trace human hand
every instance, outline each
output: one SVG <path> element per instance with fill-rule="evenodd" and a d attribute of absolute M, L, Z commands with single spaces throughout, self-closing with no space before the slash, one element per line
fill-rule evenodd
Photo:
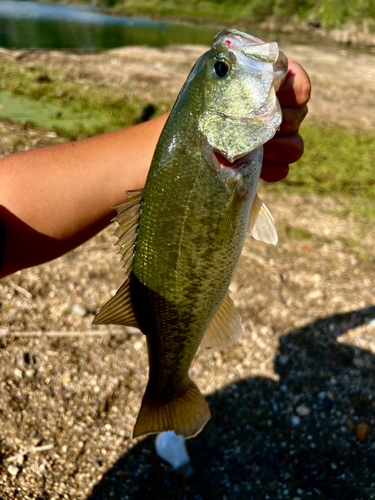
<path fill-rule="evenodd" d="M 310 97 L 311 87 L 310 79 L 305 71 L 298 63 L 293 60 L 289 60 L 288 71 L 286 79 L 277 94 L 282 110 L 283 116 L 283 120 L 279 131 L 274 138 L 265 144 L 264 149 L 264 158 L 261 178 L 268 182 L 273 182 L 281 180 L 285 178 L 289 171 L 289 164 L 295 162 L 302 156 L 304 149 L 304 145 L 303 140 L 298 131 L 300 125 L 307 113 L 307 103 Z"/>

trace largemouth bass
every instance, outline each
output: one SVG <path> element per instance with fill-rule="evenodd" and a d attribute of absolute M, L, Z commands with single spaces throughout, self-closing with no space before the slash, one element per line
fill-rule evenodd
<path fill-rule="evenodd" d="M 266 43 L 240 31 L 225 29 L 215 37 L 211 49 L 198 59 L 180 93 L 158 142 L 144 190 L 130 193 L 127 201 L 116 206 L 118 227 L 116 232 L 127 278 L 116 294 L 102 309 L 94 320 L 95 324 L 111 323 L 138 327 L 147 337 L 149 361 L 149 379 L 134 430 L 133 437 L 170 430 L 185 438 L 196 436 L 211 416 L 209 406 L 194 382 L 189 378 L 188 371 L 198 347 L 220 349 L 232 344 L 241 336 L 243 329 L 241 320 L 228 294 L 228 288 L 241 253 L 247 231 L 257 239 L 276 244 L 277 237 L 272 216 L 255 194 L 262 166 L 263 144 L 273 136 L 281 123 L 282 116 L 276 93 L 287 72 L 287 59 L 279 50 L 276 43 Z"/>

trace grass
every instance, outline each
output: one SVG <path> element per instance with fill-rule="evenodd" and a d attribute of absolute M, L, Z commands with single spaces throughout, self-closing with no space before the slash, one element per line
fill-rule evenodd
<path fill-rule="evenodd" d="M 290 194 L 318 194 L 339 199 L 344 197 L 349 200 L 353 212 L 368 219 L 375 219 L 375 133 L 371 131 L 359 130 L 353 132 L 347 128 L 310 123 L 306 123 L 300 130 L 305 142 L 305 152 L 303 156 L 291 169 L 287 179 L 279 183 L 266 185 L 266 190 Z"/>
<path fill-rule="evenodd" d="M 1 117 L 17 121 L 17 116 L 23 113 L 23 121 L 53 130 L 59 134 L 73 140 L 82 138 L 139 123 L 148 109 L 148 118 L 158 113 L 157 109 L 150 110 L 150 105 L 139 98 L 129 95 L 126 91 L 115 89 L 110 85 L 86 82 L 82 83 L 65 80 L 58 70 L 49 70 L 45 68 L 36 66 L 20 66 L 10 61 L 0 61 L 0 68 L 0 102 L 2 106 L 0 113 Z"/>
<path fill-rule="evenodd" d="M 301 241 L 314 241 L 318 243 L 326 243 L 330 241 L 329 239 L 322 237 L 318 237 L 318 236 L 303 228 L 290 226 L 291 225 L 287 224 L 283 227 L 279 227 L 278 232 L 279 236 L 285 236 L 291 239 Z"/>
<path fill-rule="evenodd" d="M 6 108 L 0 109 L 0 116 L 17 121 L 16 114 L 23 117 L 23 121 L 44 127 L 72 140 L 87 137 L 134 124 L 166 110 L 165 103 L 161 103 L 155 108 L 138 97 L 133 97 L 125 91 L 117 89 L 109 84 L 88 82 L 83 83 L 67 81 L 58 70 L 50 70 L 43 67 L 20 65 L 11 61 L 1 61 L 0 66 L 0 104 L 8 99 L 12 103 L 14 116 L 4 115 Z M 375 132 L 362 130 L 352 131 L 343 127 L 323 125 L 307 121 L 302 128 L 302 133 L 305 143 L 305 154 L 291 169 L 287 179 L 279 183 L 266 185 L 267 190 L 284 194 L 315 194 L 328 196 L 341 200 L 349 201 L 350 211 L 369 220 L 375 219 Z M 34 118 L 27 114 L 29 107 L 34 113 Z M 336 214 L 346 218 L 347 213 L 342 213 Z"/>
<path fill-rule="evenodd" d="M 375 31 L 375 0 L 242 0 L 235 1 L 229 0 L 192 0 L 185 2 L 178 0 L 95 0 L 96 4 L 110 9 L 114 12 L 125 12 L 129 13 L 178 17 L 192 20 L 197 19 L 204 21 L 224 21 L 228 23 L 240 20 L 251 23 L 258 22 L 272 16 L 280 19 L 291 18 L 297 16 L 300 20 L 312 19 L 326 29 L 341 28 L 350 22 L 359 25 L 366 25 L 366 30 Z M 81 3 L 92 4 L 92 0 L 75 0 L 71 2 L 64 0 L 54 0 L 69 3 Z"/>

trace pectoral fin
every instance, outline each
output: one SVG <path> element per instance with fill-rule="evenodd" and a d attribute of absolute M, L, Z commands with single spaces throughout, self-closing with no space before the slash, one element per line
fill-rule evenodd
<path fill-rule="evenodd" d="M 266 206 L 260 199 L 257 194 L 256 196 L 250 214 L 249 226 L 248 230 L 252 237 L 263 242 L 271 244 L 276 245 L 278 241 L 278 238 L 274 223 L 274 219 Z"/>
<path fill-rule="evenodd" d="M 221 350 L 237 342 L 241 337 L 244 330 L 240 316 L 235 307 L 228 293 L 224 299 L 212 320 L 201 342 L 201 348 L 207 350 Z"/>

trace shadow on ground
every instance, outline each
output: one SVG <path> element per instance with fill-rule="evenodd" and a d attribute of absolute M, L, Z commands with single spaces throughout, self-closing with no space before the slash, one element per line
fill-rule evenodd
<path fill-rule="evenodd" d="M 202 433 L 187 443 L 196 474 L 185 482 L 155 454 L 153 445 L 154 437 L 147 437 L 121 458 L 94 489 L 88 500 L 103 500 L 109 498 L 138 500 L 143 499 L 213 499 L 218 500 L 257 499 L 325 499 L 358 500 L 375 498 L 375 435 L 361 443 L 355 437 L 355 428 L 360 421 L 375 425 L 375 358 L 370 352 L 339 343 L 337 338 L 346 331 L 362 325 L 375 316 L 375 306 L 325 318 L 292 331 L 281 339 L 279 352 L 275 360 L 275 369 L 280 376 L 279 382 L 264 378 L 250 378 L 228 386 L 208 397 L 213 417 Z M 304 410 L 296 410 L 301 404 L 311 410 L 308 415 L 298 417 Z"/>

